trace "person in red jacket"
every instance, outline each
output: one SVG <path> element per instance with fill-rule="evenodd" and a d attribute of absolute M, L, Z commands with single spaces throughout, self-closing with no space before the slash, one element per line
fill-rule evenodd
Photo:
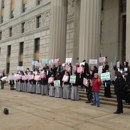
<path fill-rule="evenodd" d="M 92 81 L 92 85 L 93 99 L 94 97 L 92 105 L 93 105 L 93 106 L 97 104 L 97 107 L 100 107 L 100 102 L 99 95 L 100 87 L 102 84 L 101 79 L 100 79 L 98 74 L 96 73 L 95 72 L 94 77 Z"/>

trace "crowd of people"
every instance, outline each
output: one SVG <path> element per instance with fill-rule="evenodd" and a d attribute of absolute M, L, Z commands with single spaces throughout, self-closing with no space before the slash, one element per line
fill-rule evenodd
<path fill-rule="evenodd" d="M 33 93 L 44 95 L 48 95 L 52 97 L 67 99 L 71 99 L 71 100 L 75 101 L 79 100 L 79 96 L 78 87 L 79 86 L 86 91 L 87 99 L 86 103 L 91 103 L 91 105 L 95 106 L 100 107 L 100 100 L 99 96 L 100 86 L 103 85 L 104 87 L 104 96 L 108 98 L 111 98 L 111 84 L 115 85 L 114 86 L 115 93 L 117 96 L 117 101 L 118 105 L 117 106 L 117 111 L 113 114 L 118 114 L 123 113 L 123 107 L 122 100 L 124 99 L 126 103 L 126 104 L 130 104 L 130 98 L 128 89 L 130 88 L 130 82 L 129 67 L 128 62 L 124 62 L 123 66 L 122 64 L 118 65 L 117 64 L 112 68 L 115 70 L 115 74 L 116 78 L 114 79 L 111 78 L 108 80 L 101 81 L 101 79 L 98 73 L 98 69 L 97 66 L 91 66 L 90 68 L 88 64 L 85 59 L 83 62 L 85 64 L 81 64 L 82 69 L 83 67 L 83 72 L 77 72 L 70 63 L 66 65 L 69 66 L 69 70 L 66 70 L 64 65 L 61 65 L 58 61 L 57 66 L 56 65 L 52 65 L 50 69 L 46 63 L 42 70 L 38 70 L 40 69 L 36 67 L 34 70 L 30 70 L 28 67 L 25 72 L 21 71 L 17 73 L 17 74 L 21 76 L 26 75 L 32 75 L 33 78 L 29 80 L 23 80 L 21 77 L 19 80 L 13 81 L 15 80 L 10 80 L 10 86 L 12 87 L 16 86 L 16 90 L 20 92 L 24 92 Z M 106 73 L 109 72 L 109 67 L 107 57 L 103 64 L 102 73 Z M 75 82 L 73 83 L 70 82 L 71 75 L 73 75 L 77 78 L 75 78 Z M 60 82 L 59 86 L 55 86 L 54 81 L 57 80 L 61 81 Z M 49 78 L 53 78 L 54 80 L 50 83 L 48 82 Z M 68 79 L 64 80 L 63 81 L 64 76 L 68 76 Z M 84 82 L 84 78 L 87 79 L 87 83 L 85 85 Z M 35 77 L 39 75 L 41 79 L 36 79 Z M 80 65 L 76 63 L 76 67 L 77 69 Z M 40 76 L 42 72 L 43 76 Z"/>

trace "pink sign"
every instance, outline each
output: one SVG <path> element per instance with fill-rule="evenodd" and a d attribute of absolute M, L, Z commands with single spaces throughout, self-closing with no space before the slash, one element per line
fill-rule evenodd
<path fill-rule="evenodd" d="M 106 59 L 105 57 L 99 57 L 99 63 L 104 63 Z"/>
<path fill-rule="evenodd" d="M 88 80 L 85 78 L 83 78 L 83 84 L 86 86 L 88 84 Z"/>
<path fill-rule="evenodd" d="M 59 63 L 59 59 L 54 59 L 54 63 L 56 64 Z"/>
<path fill-rule="evenodd" d="M 69 76 L 64 75 L 62 81 L 67 82 L 69 78 Z"/>
<path fill-rule="evenodd" d="M 90 59 L 89 62 L 90 65 L 97 65 L 97 59 Z"/>
<path fill-rule="evenodd" d="M 14 76 L 14 79 L 15 81 L 20 80 L 22 76 L 17 74 Z"/>
<path fill-rule="evenodd" d="M 40 73 L 40 77 L 43 79 L 46 79 L 46 74 L 44 73 Z"/>
<path fill-rule="evenodd" d="M 103 69 L 103 66 L 99 66 L 98 70 L 98 74 L 101 74 Z"/>
<path fill-rule="evenodd" d="M 49 84 L 54 83 L 54 78 L 52 77 L 51 76 L 48 80 L 48 82 Z"/>
<path fill-rule="evenodd" d="M 22 80 L 28 80 L 28 76 L 27 75 L 23 75 L 25 76 L 22 76 Z"/>
<path fill-rule="evenodd" d="M 30 80 L 33 80 L 34 78 L 34 76 L 32 75 L 28 75 L 28 79 Z"/>
<path fill-rule="evenodd" d="M 66 65 L 65 68 L 66 71 L 69 71 L 70 70 L 70 66 Z"/>
<path fill-rule="evenodd" d="M 36 68 L 37 67 L 41 67 L 41 63 L 35 63 Z"/>
<path fill-rule="evenodd" d="M 36 81 L 41 80 L 41 79 L 40 75 L 36 75 L 35 78 Z"/>
<path fill-rule="evenodd" d="M 18 65 L 17 70 L 22 71 L 23 71 L 23 66 L 19 66 Z"/>
<path fill-rule="evenodd" d="M 77 73 L 84 73 L 84 68 L 82 67 L 78 67 L 77 69 Z"/>
<path fill-rule="evenodd" d="M 9 78 L 9 80 L 14 80 L 14 75 L 10 75 Z"/>

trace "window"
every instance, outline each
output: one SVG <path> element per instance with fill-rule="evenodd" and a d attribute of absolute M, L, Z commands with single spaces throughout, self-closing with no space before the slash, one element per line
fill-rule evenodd
<path fill-rule="evenodd" d="M 19 55 L 22 55 L 24 50 L 24 42 L 21 42 L 20 44 L 20 48 Z"/>
<path fill-rule="evenodd" d="M 13 27 L 9 28 L 9 36 L 12 37 L 12 28 Z"/>
<path fill-rule="evenodd" d="M 41 27 L 41 16 L 40 16 L 38 17 L 37 18 L 37 28 Z"/>
<path fill-rule="evenodd" d="M 11 11 L 11 18 L 14 18 L 14 11 Z"/>
<path fill-rule="evenodd" d="M 0 41 L 2 38 L 2 32 L 0 32 Z"/>
<path fill-rule="evenodd" d="M 3 23 L 4 19 L 3 15 L 1 18 L 1 23 Z"/>
<path fill-rule="evenodd" d="M 1 23 L 3 23 L 4 19 L 4 10 L 5 4 L 5 0 L 2 0 L 2 5 L 1 18 Z"/>
<path fill-rule="evenodd" d="M 25 23 L 26 22 L 22 23 L 22 33 L 26 32 L 25 31 Z"/>
<path fill-rule="evenodd" d="M 40 38 L 36 39 L 35 40 L 35 52 L 39 52 L 40 46 Z"/>
<path fill-rule="evenodd" d="M 23 4 L 23 12 L 26 12 L 27 10 L 27 3 L 25 4 Z"/>
<path fill-rule="evenodd" d="M 6 70 L 7 76 L 9 74 L 10 70 L 10 63 L 7 63 L 7 67 Z"/>
<path fill-rule="evenodd" d="M 6 7 L 5 6 L 5 0 L 2 0 L 2 8 Z"/>
<path fill-rule="evenodd" d="M 11 45 L 8 45 L 8 56 L 7 54 L 8 58 L 11 54 Z"/>
<path fill-rule="evenodd" d="M 19 66 L 23 66 L 23 62 L 20 61 L 19 64 Z"/>
<path fill-rule="evenodd" d="M 38 5 L 42 4 L 43 0 L 37 0 L 37 5 Z"/>
<path fill-rule="evenodd" d="M 126 0 L 121 0 L 120 5 L 121 3 L 121 13 L 125 13 L 126 11 Z"/>

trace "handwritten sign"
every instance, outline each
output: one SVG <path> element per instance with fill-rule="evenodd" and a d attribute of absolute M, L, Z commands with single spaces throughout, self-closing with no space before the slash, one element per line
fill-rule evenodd
<path fill-rule="evenodd" d="M 62 81 L 67 82 L 69 78 L 68 76 L 64 75 Z"/>
<path fill-rule="evenodd" d="M 35 78 L 36 81 L 41 80 L 41 79 L 40 75 L 36 75 Z"/>
<path fill-rule="evenodd" d="M 66 63 L 71 63 L 72 62 L 72 58 L 66 58 Z"/>
<path fill-rule="evenodd" d="M 56 64 L 59 63 L 59 59 L 54 59 L 54 63 Z"/>
<path fill-rule="evenodd" d="M 78 67 L 77 69 L 77 73 L 84 73 L 84 68 L 82 67 Z"/>
<path fill-rule="evenodd" d="M 85 78 L 83 78 L 83 84 L 86 86 L 88 84 L 88 80 Z"/>
<path fill-rule="evenodd" d="M 66 65 L 65 68 L 66 71 L 69 71 L 70 70 L 70 66 Z"/>
<path fill-rule="evenodd" d="M 104 63 L 106 59 L 105 57 L 99 57 L 99 63 Z"/>
<path fill-rule="evenodd" d="M 48 60 L 47 59 L 43 59 L 42 62 L 43 64 L 47 64 L 48 62 Z"/>
<path fill-rule="evenodd" d="M 18 65 L 17 70 L 22 71 L 23 71 L 23 66 L 19 66 Z"/>
<path fill-rule="evenodd" d="M 49 61 L 49 65 L 53 65 L 54 64 L 54 60 L 52 59 L 50 60 Z"/>
<path fill-rule="evenodd" d="M 41 63 L 37 63 L 39 62 L 35 63 L 35 67 L 41 67 Z"/>
<path fill-rule="evenodd" d="M 101 75 L 101 79 L 102 81 L 106 80 L 110 80 L 110 72 L 106 72 L 108 73 L 102 73 Z"/>
<path fill-rule="evenodd" d="M 34 76 L 32 75 L 28 75 L 28 79 L 30 80 L 33 80 L 34 78 Z"/>
<path fill-rule="evenodd" d="M 9 80 L 14 80 L 14 75 L 10 75 L 9 78 Z"/>
<path fill-rule="evenodd" d="M 97 59 L 89 59 L 89 64 L 92 65 L 97 65 Z"/>
<path fill-rule="evenodd" d="M 118 64 L 116 64 L 118 69 L 119 67 L 120 69 L 120 62 L 120 61 L 116 63 Z"/>
<path fill-rule="evenodd" d="M 57 87 L 61 86 L 60 85 L 60 80 L 55 80 L 54 82 L 54 86 Z"/>
<path fill-rule="evenodd" d="M 49 84 L 54 83 L 54 78 L 52 77 L 51 76 L 48 80 L 48 82 Z"/>

